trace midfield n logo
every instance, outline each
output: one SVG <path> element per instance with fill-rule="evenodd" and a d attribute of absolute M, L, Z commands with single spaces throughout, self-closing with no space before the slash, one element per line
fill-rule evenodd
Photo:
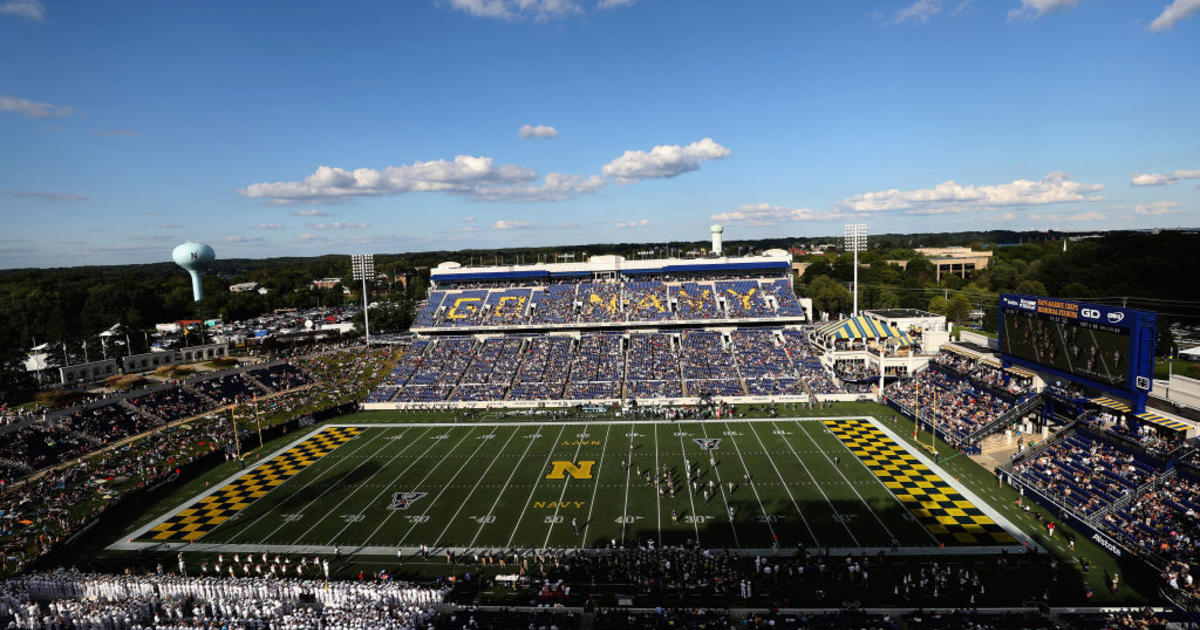
<path fill-rule="evenodd" d="M 546 475 L 545 479 L 565 479 L 565 474 L 570 474 L 573 479 L 592 479 L 592 469 L 595 463 L 595 460 L 581 460 L 578 465 L 570 461 L 553 461 L 551 471 Z"/>
<path fill-rule="evenodd" d="M 424 492 L 394 492 L 391 503 L 388 508 L 391 510 L 407 510 L 411 504 L 428 494 Z"/>

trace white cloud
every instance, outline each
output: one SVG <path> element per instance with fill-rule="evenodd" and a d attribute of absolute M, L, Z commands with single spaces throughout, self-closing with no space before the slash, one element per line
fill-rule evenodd
<path fill-rule="evenodd" d="M 838 211 L 820 212 L 805 208 L 794 208 L 777 206 L 766 203 L 746 204 L 733 210 L 711 215 L 709 220 L 733 224 L 740 224 L 750 226 L 769 226 L 792 221 L 825 220 L 836 218 L 842 215 Z"/>
<path fill-rule="evenodd" d="M 475 223 L 477 219 L 476 218 L 475 216 L 467 216 L 460 219 L 460 222 L 465 223 Z"/>
<path fill-rule="evenodd" d="M 727 157 L 731 151 L 709 138 L 704 138 L 687 146 L 673 145 L 655 146 L 650 152 L 629 150 L 603 167 L 602 172 L 605 176 L 613 177 L 622 183 L 630 183 L 649 178 L 668 178 L 699 169 L 702 163 L 715 159 Z"/>
<path fill-rule="evenodd" d="M 456 228 L 449 230 L 450 233 L 471 233 L 478 232 L 479 228 L 473 225 L 463 225 Z"/>
<path fill-rule="evenodd" d="M 1020 6 L 1009 11 L 1008 16 L 1008 21 L 1013 21 L 1021 19 L 1037 19 L 1048 13 L 1057 11 L 1074 9 L 1077 4 L 1077 0 L 1020 0 Z"/>
<path fill-rule="evenodd" d="M 932 17 L 938 14 L 942 11 L 942 6 L 940 0 L 919 0 L 909 5 L 897 12 L 894 19 L 894 23 L 901 24 L 909 22 L 916 23 L 926 23 Z"/>
<path fill-rule="evenodd" d="M 89 199 L 83 195 L 53 192 L 37 191 L 22 191 L 13 193 L 13 196 L 17 198 L 27 198 L 48 200 L 55 201 L 85 201 Z"/>
<path fill-rule="evenodd" d="M 838 203 L 841 208 L 862 212 L 879 212 L 901 210 L 928 213 L 945 212 L 967 209 L 1021 205 L 1038 205 L 1101 200 L 1102 196 L 1091 194 L 1103 189 L 1103 184 L 1091 184 L 1072 181 L 1066 172 L 1057 171 L 1048 174 L 1037 181 L 1021 179 L 1004 184 L 981 186 L 959 184 L 951 180 L 938 184 L 932 188 L 903 191 L 894 189 L 857 194 Z"/>
<path fill-rule="evenodd" d="M 361 196 L 396 195 L 417 192 L 441 192 L 466 195 L 480 201 L 557 201 L 594 191 L 604 186 L 602 178 L 548 173 L 542 185 L 530 185 L 538 176 L 534 170 L 518 165 L 496 165 L 492 158 L 461 155 L 451 161 L 441 160 L 414 163 L 398 167 L 390 166 L 382 170 L 362 168 L 351 171 L 337 167 L 321 166 L 311 175 L 298 182 L 255 183 L 237 192 L 252 198 L 264 198 L 283 203 L 308 202 L 335 202 Z"/>
<path fill-rule="evenodd" d="M 1189 179 L 1200 179 L 1200 169 L 1186 170 L 1188 169 L 1178 169 L 1171 174 L 1149 173 L 1136 173 L 1131 176 L 1131 186 L 1166 186 L 1176 183 L 1180 180 Z"/>
<path fill-rule="evenodd" d="M 309 217 L 322 216 L 332 216 L 332 213 L 324 210 L 316 209 L 307 209 L 303 210 L 299 210 L 289 213 L 293 216 Z"/>
<path fill-rule="evenodd" d="M 1161 14 L 1152 21 L 1148 28 L 1152 31 L 1159 32 L 1171 29 L 1177 22 L 1190 16 L 1200 12 L 1200 0 L 1174 0 L 1171 4 L 1164 8 Z"/>
<path fill-rule="evenodd" d="M 264 242 L 266 239 L 262 237 L 253 237 L 241 235 L 225 235 L 222 240 L 224 243 L 235 244 L 243 244 Z"/>
<path fill-rule="evenodd" d="M 252 228 L 259 230 L 275 230 L 284 229 L 284 225 L 277 223 L 261 223 Z"/>
<path fill-rule="evenodd" d="M 582 13 L 582 9 L 570 0 L 449 0 L 449 5 L 453 8 L 475 16 L 509 20 L 518 20 L 530 18 L 540 22 L 561 18 L 574 14 Z"/>
<path fill-rule="evenodd" d="M 92 134 L 98 136 L 134 137 L 142 135 L 140 131 L 132 129 L 110 129 L 108 130 L 101 130 L 93 131 Z"/>
<path fill-rule="evenodd" d="M 1139 204 L 1134 207 L 1134 213 L 1140 215 L 1161 215 L 1171 213 L 1183 204 L 1173 201 L 1158 201 L 1145 204 Z"/>
<path fill-rule="evenodd" d="M 44 18 L 44 5 L 38 0 L 9 0 L 6 2 L 0 2 L 0 14 L 14 15 L 40 21 Z"/>
<path fill-rule="evenodd" d="M 647 227 L 652 225 L 652 221 L 648 218 L 644 218 L 639 220 L 623 221 L 617 223 L 615 227 L 622 229 L 640 227 Z"/>
<path fill-rule="evenodd" d="M 309 233 L 304 233 L 300 234 L 296 237 L 297 240 L 309 242 L 317 242 L 326 241 L 329 239 L 326 237 Z"/>
<path fill-rule="evenodd" d="M 559 133 L 553 126 L 541 125 L 527 125 L 520 126 L 519 132 L 520 138 L 528 138 L 549 139 L 558 137 Z"/>
<path fill-rule="evenodd" d="M 534 226 L 531 222 L 515 220 L 498 220 L 492 224 L 492 229 L 503 230 L 508 230 L 527 229 Z"/>
<path fill-rule="evenodd" d="M 0 95 L 0 112 L 6 111 L 20 114 L 30 118 L 46 118 L 67 116 L 73 112 L 73 108 L 64 106 L 57 106 L 47 103 L 37 102 L 22 98 Z"/>
<path fill-rule="evenodd" d="M 172 223 L 159 223 L 149 226 L 157 229 L 178 229 L 186 227 L 186 226 L 182 224 Z"/>
<path fill-rule="evenodd" d="M 612 9 L 626 7 L 634 4 L 639 0 L 601 0 L 597 5 L 597 9 Z"/>
<path fill-rule="evenodd" d="M 338 221 L 328 223 L 306 224 L 306 227 L 318 230 L 332 230 L 355 229 L 368 229 L 372 226 L 368 223 L 345 223 Z"/>

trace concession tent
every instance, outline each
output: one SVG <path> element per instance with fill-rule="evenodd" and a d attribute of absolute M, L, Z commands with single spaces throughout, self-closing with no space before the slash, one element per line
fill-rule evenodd
<path fill-rule="evenodd" d="M 913 346 L 918 344 L 907 334 L 894 327 L 869 317 L 858 316 L 827 324 L 817 329 L 815 333 L 833 340 L 875 340 L 894 339 L 898 341 L 900 346 Z"/>

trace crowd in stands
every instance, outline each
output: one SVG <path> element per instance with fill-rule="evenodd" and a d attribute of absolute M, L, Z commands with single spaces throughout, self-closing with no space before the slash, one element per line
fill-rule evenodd
<path fill-rule="evenodd" d="M 369 394 L 367 402 L 439 403 L 538 400 L 604 400 L 676 397 L 803 396 L 845 393 L 847 388 L 836 383 L 809 346 L 806 331 L 775 328 L 736 329 L 728 333 L 695 329 L 670 332 L 607 331 L 573 335 L 515 334 L 483 339 L 456 336 L 416 340 L 406 347 L 390 376 Z"/>
<path fill-rule="evenodd" d="M 959 441 L 966 441 L 971 434 L 997 419 L 1013 407 L 1012 403 L 987 390 L 981 389 L 968 381 L 937 369 L 931 365 L 929 369 L 919 372 L 915 377 L 901 380 L 887 386 L 884 392 L 885 398 L 901 407 L 910 415 L 919 412 L 923 419 L 936 421 L 937 429 L 955 437 Z"/>
<path fill-rule="evenodd" d="M 1188 473 L 1182 473 L 1163 480 L 1139 496 L 1127 508 L 1110 511 L 1104 515 L 1105 524 L 1130 546 L 1165 559 L 1187 563 L 1200 561 L 1200 501 L 1200 482 Z M 1184 570 L 1181 577 L 1176 576 L 1177 585 L 1191 586 L 1190 572 Z"/>
<path fill-rule="evenodd" d="M 433 629 L 434 606 L 443 601 L 447 589 L 421 586 L 393 580 L 380 580 L 368 584 L 296 578 L 244 578 L 112 575 L 90 574 L 62 570 L 10 579 L 0 584 L 0 626 L 24 630 L 61 629 L 132 630 L 136 628 L 283 628 L 295 630 L 340 629 Z"/>
<path fill-rule="evenodd" d="M 85 437 L 81 431 L 67 429 L 65 412 L 0 435 L 0 468 L 6 476 L 0 479 L 0 574 L 11 574 L 26 566 L 29 560 L 49 552 L 56 543 L 86 524 L 122 494 L 172 477 L 179 467 L 200 457 L 231 450 L 233 439 L 228 416 L 197 415 L 184 424 L 158 428 L 118 446 L 103 447 L 102 441 L 115 442 L 114 435 Z M 279 392 L 259 401 L 260 419 L 264 428 L 319 409 L 362 399 L 375 381 L 382 379 L 390 368 L 391 354 L 388 350 L 367 351 L 358 347 L 302 356 L 290 354 L 291 368 L 266 368 L 274 374 L 294 371 L 317 384 Z M 103 405 L 100 417 L 84 411 L 82 416 L 99 428 L 117 417 L 111 414 L 130 412 L 124 405 Z M 239 408 L 241 427 L 255 426 L 253 409 L 248 405 Z M 146 403 L 141 395 L 127 399 L 139 408 Z M 173 384 L 163 391 L 186 391 Z M 295 377 L 280 377 L 291 383 Z M 217 409 L 213 402 L 206 411 Z"/>
<path fill-rule="evenodd" d="M 1013 474 L 1075 512 L 1085 516 L 1093 515 L 1119 499 L 1130 494 L 1157 473 L 1154 464 L 1131 451 L 1082 431 L 1074 431 L 1055 442 L 1048 444 L 1040 451 L 1013 465 Z"/>
<path fill-rule="evenodd" d="M 464 327 L 542 324 L 672 321 L 801 317 L 804 313 L 788 280 L 761 278 L 720 279 L 712 276 L 682 281 L 616 279 L 530 285 L 526 288 L 456 285 L 431 291 L 429 299 L 418 306 L 414 327 Z"/>
<path fill-rule="evenodd" d="M 1032 381 L 1029 377 L 1022 376 L 1000 368 L 995 365 L 948 350 L 940 350 L 930 361 L 945 371 L 956 374 L 972 382 L 982 389 L 987 389 L 1004 397 L 1016 400 L 1022 399 L 1031 391 Z"/>

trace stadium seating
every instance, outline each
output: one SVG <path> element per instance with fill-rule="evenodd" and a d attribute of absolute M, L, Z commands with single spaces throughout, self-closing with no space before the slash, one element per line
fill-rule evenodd
<path fill-rule="evenodd" d="M 989 391 L 977 387 L 969 381 L 954 377 L 932 366 L 912 378 L 900 380 L 885 388 L 885 397 L 910 411 L 919 408 L 923 418 L 936 413 L 937 428 L 965 442 L 969 435 L 993 421 L 1013 407 L 1012 403 Z"/>
<path fill-rule="evenodd" d="M 717 293 L 725 304 L 725 316 L 732 319 L 772 317 L 776 314 L 764 298 L 764 292 L 757 281 L 747 280 L 718 282 L 715 285 Z"/>
<path fill-rule="evenodd" d="M 677 320 L 698 320 L 715 319 L 722 316 L 718 309 L 713 284 L 707 283 L 686 282 L 681 285 L 672 287 L 671 297 L 678 303 Z"/>
<path fill-rule="evenodd" d="M 1091 515 L 1130 493 L 1157 473 L 1156 466 L 1132 451 L 1081 431 L 1075 431 L 1046 446 L 1044 450 L 1014 465 L 1013 474 L 1073 510 L 1085 516 Z"/>
<path fill-rule="evenodd" d="M 162 418 L 168 422 L 201 414 L 213 408 L 214 404 L 181 387 L 171 387 L 128 400 L 128 402 L 152 414 Z"/>
<path fill-rule="evenodd" d="M 553 284 L 543 289 L 533 291 L 532 298 L 531 323 L 538 324 L 563 324 L 572 321 L 577 285 L 573 284 Z"/>
<path fill-rule="evenodd" d="M 756 329 L 752 330 L 737 330 L 732 333 L 734 355 L 749 395 L 803 395 L 807 393 L 804 389 L 803 382 L 796 378 L 796 369 L 784 346 L 778 329 Z"/>
<path fill-rule="evenodd" d="M 526 288 L 491 291 L 487 298 L 486 305 L 488 310 L 486 323 L 490 325 L 522 324 L 527 323 L 528 317 L 527 313 L 533 290 Z"/>
<path fill-rule="evenodd" d="M 631 281 L 624 285 L 627 321 L 659 321 L 671 319 L 673 315 L 671 311 L 666 286 L 660 281 Z"/>

